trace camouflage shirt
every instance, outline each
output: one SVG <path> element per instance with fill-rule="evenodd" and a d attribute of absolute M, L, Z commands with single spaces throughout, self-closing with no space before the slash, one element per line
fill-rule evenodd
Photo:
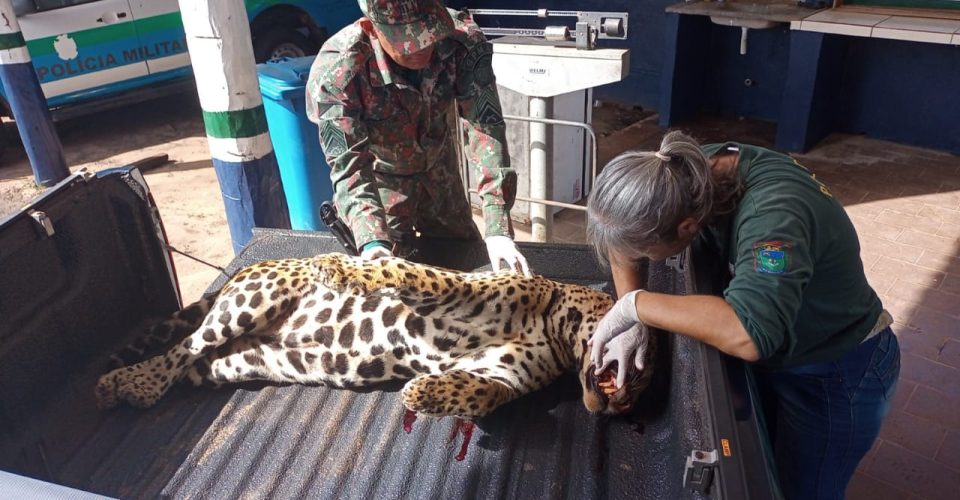
<path fill-rule="evenodd" d="M 505 128 L 491 64 L 492 48 L 478 28 L 465 14 L 450 10 L 457 30 L 436 44 L 430 65 L 418 72 L 419 82 L 411 80 L 387 56 L 376 39 L 371 39 L 360 26 L 361 20 L 343 29 L 325 43 L 311 69 L 307 87 L 307 110 L 309 119 L 319 125 L 321 144 L 330 167 L 336 205 L 352 230 L 358 247 L 375 240 L 390 240 L 374 173 L 402 176 L 419 174 L 434 168 L 460 169 L 460 153 L 456 135 L 458 112 L 463 126 L 463 151 L 469 165 L 477 171 L 487 235 L 512 235 L 509 215 L 516 193 L 516 174 L 510 167 L 505 138 Z M 462 186 L 443 186 L 450 193 L 462 193 Z"/>

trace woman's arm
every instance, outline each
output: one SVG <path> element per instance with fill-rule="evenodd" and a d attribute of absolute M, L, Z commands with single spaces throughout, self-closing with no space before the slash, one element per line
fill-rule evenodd
<path fill-rule="evenodd" d="M 726 353 L 748 361 L 757 361 L 760 356 L 755 344 L 732 307 L 723 298 L 703 295 L 689 296 L 679 296 L 649 292 L 636 294 L 635 305 L 638 317 L 646 325 L 693 338 L 710 345 Z M 635 262 L 624 258 L 615 252 L 610 252 L 609 259 L 614 284 L 618 297 L 622 297 L 628 292 L 642 288 L 645 284 L 641 270 Z"/>
<path fill-rule="evenodd" d="M 609 256 L 610 267 L 616 293 L 619 298 L 628 292 L 642 288 L 644 285 L 642 274 L 637 264 L 633 262 L 625 262 L 617 259 L 616 255 L 612 252 Z"/>
<path fill-rule="evenodd" d="M 730 355 L 749 361 L 756 361 L 760 358 L 759 351 L 732 307 L 721 297 L 703 295 L 679 296 L 649 292 L 636 294 L 635 304 L 639 319 L 647 325 L 695 339 L 710 345 Z"/>

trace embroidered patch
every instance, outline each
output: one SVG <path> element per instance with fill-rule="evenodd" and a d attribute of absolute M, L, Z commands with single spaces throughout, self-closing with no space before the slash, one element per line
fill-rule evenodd
<path fill-rule="evenodd" d="M 476 121 L 481 124 L 497 125 L 503 122 L 499 99 L 497 93 L 491 87 L 482 87 L 477 93 L 475 101 L 475 111 Z"/>
<path fill-rule="evenodd" d="M 756 272 L 767 274 L 785 274 L 789 268 L 790 260 L 789 250 L 793 247 L 791 243 L 782 241 L 762 241 L 753 244 L 754 264 Z"/>
<path fill-rule="evenodd" d="M 486 86 L 493 82 L 495 78 L 492 68 L 492 57 L 490 54 L 479 60 L 474 67 L 474 82 L 480 86 Z"/>
<path fill-rule="evenodd" d="M 337 157 L 344 153 L 348 148 L 348 146 L 344 132 L 329 120 L 324 120 L 320 128 L 320 135 L 321 141 L 325 154 L 330 157 Z"/>
<path fill-rule="evenodd" d="M 492 69 L 492 61 L 493 47 L 488 43 L 482 43 L 472 48 L 466 55 L 460 64 L 460 79 L 461 87 L 465 89 L 471 84 L 475 84 L 482 87 L 490 84 L 494 79 L 494 75 Z"/>

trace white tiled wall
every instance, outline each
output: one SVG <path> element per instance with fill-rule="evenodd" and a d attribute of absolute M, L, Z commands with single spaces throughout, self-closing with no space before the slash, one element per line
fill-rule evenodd
<path fill-rule="evenodd" d="M 791 22 L 791 29 L 803 31 L 811 31 L 852 36 L 880 38 L 931 43 L 960 45 L 960 20 L 940 19 L 882 15 L 825 10 L 799 21 Z"/>

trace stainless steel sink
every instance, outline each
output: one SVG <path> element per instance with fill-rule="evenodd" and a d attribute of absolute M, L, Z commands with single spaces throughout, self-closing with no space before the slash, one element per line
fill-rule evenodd
<path fill-rule="evenodd" d="M 725 14 L 711 15 L 710 18 L 713 23 L 728 26 L 756 29 L 762 29 L 771 28 L 781 23 L 780 21 L 776 21 L 765 19 L 759 19 L 740 17 L 736 17 Z"/>
<path fill-rule="evenodd" d="M 803 19 L 819 10 L 806 7 L 798 6 L 795 1 L 777 0 L 731 1 L 705 1 L 701 0 L 681 3 L 667 7 L 665 11 L 682 14 L 699 15 L 709 16 L 714 23 L 726 25 L 759 29 L 772 27 L 779 23 L 787 23 L 791 21 Z M 751 24 L 746 21 L 759 21 L 755 24 Z"/>
<path fill-rule="evenodd" d="M 752 2 L 730 1 L 719 2 L 715 1 L 698 2 L 704 4 L 708 4 L 719 14 L 721 13 L 730 17 L 758 16 L 766 18 L 771 17 L 789 17 L 795 14 L 798 10 L 804 12 L 810 12 L 810 9 L 797 7 L 796 3 L 764 3 Z"/>

